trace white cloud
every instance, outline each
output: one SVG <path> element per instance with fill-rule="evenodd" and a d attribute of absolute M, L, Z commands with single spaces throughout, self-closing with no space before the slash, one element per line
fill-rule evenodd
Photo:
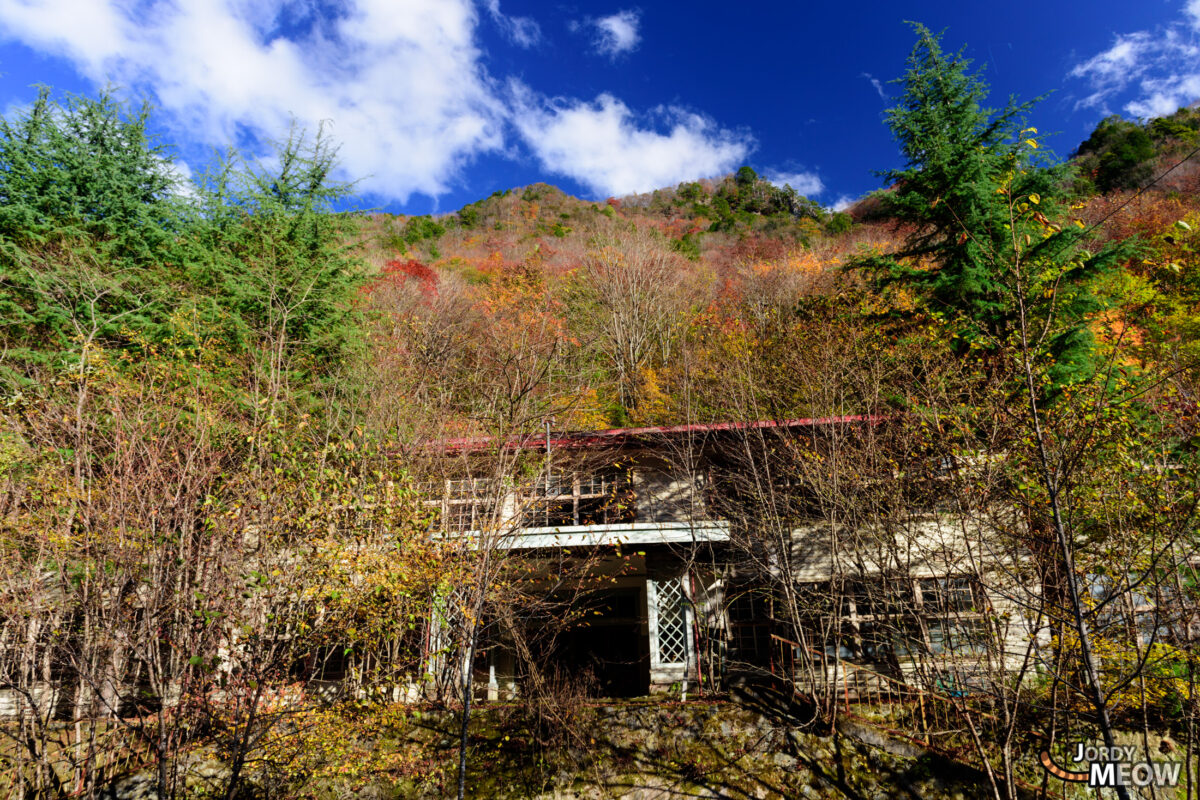
<path fill-rule="evenodd" d="M 365 177 L 359 188 L 404 201 L 414 192 L 435 196 L 446 191 L 462 167 L 474 154 L 502 148 L 505 108 L 492 91 L 475 43 L 476 11 L 468 0 L 357 0 L 337 18 L 313 20 L 310 31 L 292 40 L 272 32 L 279 20 L 299 17 L 294 2 L 274 0 L 252 4 L 244 0 L 152 0 L 135 4 L 117 0 L 0 0 L 0 35 L 66 58 L 95 83 L 114 81 L 135 91 L 151 93 L 178 129 L 190 138 L 217 145 L 236 141 L 247 131 L 261 139 L 274 139 L 285 133 L 292 116 L 313 129 L 323 119 L 333 120 L 345 173 Z"/>
<path fill-rule="evenodd" d="M 888 97 L 883 87 L 882 83 L 879 79 L 874 77 L 870 73 L 864 72 L 860 75 L 869 81 L 881 99 L 886 101 Z"/>
<path fill-rule="evenodd" d="M 834 212 L 841 212 L 846 210 L 852 206 L 857 202 L 857 198 L 847 195 L 840 195 L 831 207 Z"/>
<path fill-rule="evenodd" d="M 593 44 L 598 53 L 615 58 L 619 55 L 633 51 L 641 41 L 639 31 L 640 17 L 638 12 L 630 10 L 623 10 L 611 15 L 589 20 L 596 33 Z"/>
<path fill-rule="evenodd" d="M 1 33 L 8 38 L 20 39 L 35 46 L 42 45 L 59 52 L 68 51 L 70 56 L 86 70 L 93 72 L 98 70 L 105 58 L 116 52 L 127 40 L 120 11 L 110 3 L 73 0 L 5 0 L 0 6 Z"/>
<path fill-rule="evenodd" d="M 815 173 L 809 172 L 794 172 L 790 173 L 778 172 L 767 172 L 766 177 L 769 182 L 778 187 L 782 188 L 786 185 L 790 185 L 798 194 L 810 197 L 823 193 L 825 187 L 819 176 Z"/>
<path fill-rule="evenodd" d="M 1076 103 L 1076 108 L 1093 108 L 1105 114 L 1112 113 L 1111 105 L 1119 102 L 1124 113 L 1137 117 L 1150 117 L 1168 114 L 1200 98 L 1200 0 L 1187 0 L 1183 18 L 1158 31 L 1138 31 L 1116 36 L 1112 46 L 1073 67 L 1068 76 L 1086 81 L 1091 91 Z"/>
<path fill-rule="evenodd" d="M 1148 94 L 1125 105 L 1125 110 L 1134 117 L 1147 118 L 1166 116 L 1173 113 L 1181 107 L 1200 99 L 1200 71 L 1194 73 L 1159 79 L 1149 79 L 1143 82 L 1142 87 Z"/>
<path fill-rule="evenodd" d="M 312 132 L 325 120 L 340 143 L 341 178 L 360 178 L 357 189 L 404 203 L 415 193 L 436 198 L 461 181 L 465 166 L 481 153 L 518 156 L 508 137 L 519 135 L 547 170 L 574 178 L 600 195 L 645 191 L 689 179 L 728 172 L 744 161 L 754 144 L 748 132 L 725 130 L 701 114 L 674 107 L 660 107 L 642 115 L 607 93 L 589 103 L 572 97 L 549 100 L 487 73 L 478 43 L 480 19 L 497 23 L 516 46 L 534 46 L 542 34 L 532 18 L 505 16 L 499 0 L 344 0 L 336 13 L 319 11 L 314 0 L 0 0 L 0 36 L 69 60 L 83 76 L 97 84 L 115 83 L 133 94 L 152 97 L 177 142 L 187 146 L 273 141 L 285 136 L 293 119 Z M 638 47 L 639 13 L 623 11 L 585 23 L 605 53 L 615 56 Z"/>
<path fill-rule="evenodd" d="M 729 172 L 744 161 L 754 144 L 749 134 L 723 129 L 701 115 L 675 107 L 659 107 L 642 123 L 623 102 L 609 94 L 601 94 L 593 103 L 566 99 L 548 100 L 536 97 L 526 88 L 514 82 L 509 85 L 515 108 L 514 125 L 546 169 L 575 179 L 600 196 L 623 195 L 674 185 L 680 182 Z M 649 124 L 656 120 L 670 128 L 665 134 Z"/>
<path fill-rule="evenodd" d="M 1071 77 L 1086 78 L 1098 84 L 1107 84 L 1115 86 L 1123 86 L 1143 71 L 1146 65 L 1141 63 L 1148 53 L 1152 53 L 1157 44 L 1148 32 L 1142 31 L 1124 35 L 1118 35 L 1114 43 L 1110 48 L 1075 66 L 1069 73 Z"/>
<path fill-rule="evenodd" d="M 541 41 L 541 32 L 540 27 L 536 21 L 528 17 L 516 17 L 504 15 L 500 9 L 500 0 L 485 0 L 485 5 L 491 17 L 496 23 L 514 43 L 523 48 L 531 48 Z"/>
<path fill-rule="evenodd" d="M 172 182 L 171 193 L 181 198 L 195 198 L 197 194 L 197 189 L 192 168 L 185 162 L 177 158 L 167 163 L 167 173 Z"/>

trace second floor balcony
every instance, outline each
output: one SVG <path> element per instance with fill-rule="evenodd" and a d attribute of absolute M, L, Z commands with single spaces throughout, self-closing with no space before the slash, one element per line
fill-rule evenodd
<path fill-rule="evenodd" d="M 635 544 L 675 544 L 728 540 L 728 523 L 712 515 L 704 501 L 702 480 L 657 465 L 580 471 L 562 470 L 540 475 L 521 485 L 518 481 L 477 478 L 452 478 L 422 486 L 435 515 L 433 530 L 439 536 L 489 537 L 504 549 L 530 549 Z"/>

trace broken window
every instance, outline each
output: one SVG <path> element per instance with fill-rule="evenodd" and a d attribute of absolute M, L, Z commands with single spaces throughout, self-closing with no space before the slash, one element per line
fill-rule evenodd
<path fill-rule="evenodd" d="M 435 508 L 436 516 L 432 526 L 434 530 L 452 533 L 485 530 L 498 522 L 496 513 L 501 501 L 501 493 L 495 480 L 482 478 L 460 478 L 426 483 L 420 487 L 427 497 L 426 504 Z"/>
<path fill-rule="evenodd" d="M 522 526 L 530 528 L 629 523 L 636 519 L 636 509 L 631 478 L 626 470 L 614 466 L 587 473 L 556 472 L 540 477 L 522 495 Z"/>

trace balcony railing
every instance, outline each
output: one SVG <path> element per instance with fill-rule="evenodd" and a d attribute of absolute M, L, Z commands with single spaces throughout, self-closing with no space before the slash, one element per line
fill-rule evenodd
<path fill-rule="evenodd" d="M 623 543 L 676 543 L 692 541 L 723 541 L 728 539 L 728 524 L 705 513 L 700 504 L 688 502 L 690 484 L 668 478 L 653 485 L 636 481 L 630 471 L 614 469 L 596 472 L 559 472 L 543 475 L 525 487 L 513 487 L 489 479 L 465 478 L 426 483 L 421 488 L 435 514 L 432 529 L 439 536 L 488 537 L 502 547 L 516 549 L 573 546 L 592 546 Z M 670 486 L 665 495 L 662 486 Z"/>

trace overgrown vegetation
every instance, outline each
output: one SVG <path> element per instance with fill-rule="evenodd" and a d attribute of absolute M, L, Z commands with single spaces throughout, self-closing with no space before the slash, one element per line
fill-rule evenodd
<path fill-rule="evenodd" d="M 161 798 L 195 790 L 186 768 L 196 753 L 216 753 L 227 767 L 208 790 L 231 799 L 253 786 L 300 796 L 353 762 L 354 780 L 417 781 L 424 756 L 407 744 L 361 762 L 368 721 L 410 721 L 401 701 L 461 708 L 462 781 L 469 741 L 470 661 L 484 623 L 516 629 L 512 609 L 534 609 L 548 640 L 578 617 L 589 561 L 562 557 L 554 599 L 494 543 L 435 536 L 440 515 L 428 502 L 432 483 L 444 486 L 446 453 L 430 444 L 452 440 L 454 457 L 501 485 L 537 480 L 541 454 L 514 453 L 496 444 L 557 429 L 833 416 L 895 420 L 866 436 L 848 427 L 831 435 L 831 450 L 786 446 L 757 434 L 742 441 L 741 557 L 781 599 L 777 617 L 798 643 L 822 600 L 779 575 L 799 523 L 826 526 L 847 554 L 892 546 L 932 506 L 994 532 L 1047 646 L 1022 652 L 1017 677 L 1001 668 L 981 678 L 983 699 L 942 695 L 961 723 L 958 752 L 974 751 L 992 793 L 1015 798 L 1020 760 L 1047 737 L 1052 749 L 1083 735 L 1111 742 L 1121 730 L 1185 740 L 1190 781 L 1199 703 L 1195 628 L 1198 329 L 1200 329 L 1200 168 L 1179 162 L 1195 144 L 1200 115 L 1194 108 L 1143 124 L 1107 118 L 1066 165 L 1044 158 L 1044 139 L 1023 120 L 1029 104 L 985 111 L 987 86 L 923 27 L 889 121 L 907 166 L 886 174 L 887 189 L 836 215 L 744 167 L 733 175 L 596 204 L 541 184 L 499 193 L 443 217 L 414 218 L 336 212 L 353 188 L 332 180 L 337 151 L 323 131 L 292 130 L 267 162 L 217 161 L 197 182 L 173 170 L 170 151 L 147 134 L 148 108 L 130 109 L 110 96 L 56 100 L 49 92 L 0 124 L 0 692 L 18 716 L 0 728 L 0 763 L 15 796 L 94 796 L 119 775 L 151 768 Z M 579 690 L 531 655 L 546 642 L 524 642 L 530 714 L 523 730 L 543 745 L 582 747 L 571 738 Z M 459 621 L 460 639 L 439 646 L 424 626 L 433 611 Z M 899 636 L 913 608 L 902 608 L 876 631 Z M 837 713 L 836 696 L 814 694 L 825 720 Z M 975 580 L 997 587 L 1014 578 L 979 569 Z"/>

